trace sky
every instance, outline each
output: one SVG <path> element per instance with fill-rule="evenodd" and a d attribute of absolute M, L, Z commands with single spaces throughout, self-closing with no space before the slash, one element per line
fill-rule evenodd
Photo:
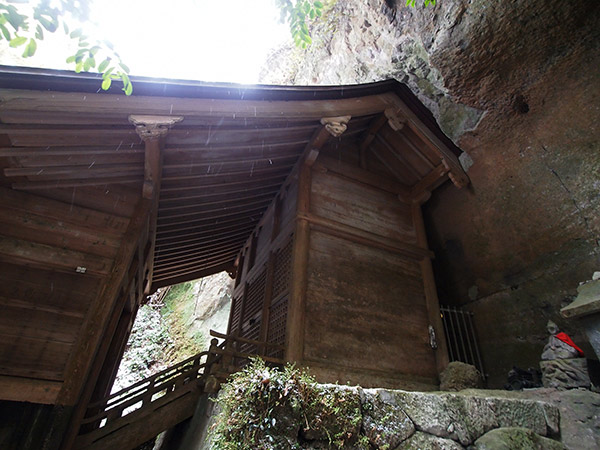
<path fill-rule="evenodd" d="M 166 1 L 142 0 L 95 0 L 91 14 L 92 21 L 97 23 L 97 27 L 84 26 L 86 32 L 101 39 L 109 39 L 131 70 L 131 74 L 161 78 L 173 78 L 217 82 L 256 83 L 261 69 L 270 50 L 291 41 L 288 25 L 279 23 L 279 13 L 274 0 L 172 0 Z M 47 38 L 40 44 L 36 57 L 19 62 L 19 52 L 4 48 L 0 52 L 0 63 L 62 69 L 69 68 L 64 61 L 72 52 L 73 44 L 59 31 L 51 38 Z M 1 44 L 7 47 L 4 39 Z"/>

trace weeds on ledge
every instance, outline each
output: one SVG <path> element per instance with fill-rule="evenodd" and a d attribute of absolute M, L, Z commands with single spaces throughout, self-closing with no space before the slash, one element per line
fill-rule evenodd
<path fill-rule="evenodd" d="M 366 440 L 359 437 L 362 415 L 359 398 L 348 391 L 318 386 L 313 378 L 308 372 L 288 364 L 283 370 L 267 367 L 261 359 L 255 358 L 241 371 L 232 376 L 221 392 L 217 401 L 221 410 L 211 431 L 214 450 L 247 450 L 300 449 L 303 442 L 313 443 L 322 448 L 335 448 L 340 449 L 352 445 L 356 448 L 368 448 Z"/>

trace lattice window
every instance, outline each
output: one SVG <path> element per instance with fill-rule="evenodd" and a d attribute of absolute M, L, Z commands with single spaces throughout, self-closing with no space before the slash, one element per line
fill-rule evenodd
<path fill-rule="evenodd" d="M 249 339 L 260 340 L 260 327 L 262 315 L 262 310 L 264 301 L 266 280 L 266 271 L 264 267 L 260 274 L 248 286 L 242 326 L 242 331 L 241 336 Z M 242 344 L 239 351 L 250 353 L 256 353 L 258 349 L 254 345 L 248 344 Z"/>
<path fill-rule="evenodd" d="M 288 296 L 285 296 L 275 304 L 271 305 L 270 309 L 267 342 L 278 345 L 285 345 L 288 300 Z M 279 350 L 269 349 L 267 353 L 270 357 L 283 358 L 284 354 L 283 350 Z"/>
<path fill-rule="evenodd" d="M 273 299 L 277 299 L 278 296 L 288 291 L 291 275 L 291 263 L 293 243 L 293 239 L 291 237 L 286 245 L 281 248 L 276 254 L 273 279 Z"/>
<path fill-rule="evenodd" d="M 239 324 L 240 318 L 242 298 L 238 297 L 239 298 L 234 298 L 232 306 L 233 310 L 231 317 L 231 321 L 229 327 L 228 333 L 233 334 L 237 332 Z"/>

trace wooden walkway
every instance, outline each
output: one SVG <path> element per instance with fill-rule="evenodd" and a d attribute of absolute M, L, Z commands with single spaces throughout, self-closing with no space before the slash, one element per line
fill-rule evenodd
<path fill-rule="evenodd" d="M 211 331 L 211 335 L 224 339 L 219 345 L 218 339 L 212 339 L 209 351 L 202 352 L 192 357 L 89 405 L 73 447 L 77 450 L 99 450 L 113 448 L 123 450 L 132 449 L 155 437 L 159 434 L 192 416 L 201 395 L 218 390 L 221 382 L 247 362 L 250 357 L 261 353 L 244 353 L 237 350 L 240 344 L 253 345 L 257 349 L 265 349 L 274 345 L 266 343 L 223 334 Z M 261 356 L 271 364 L 282 365 L 283 360 Z"/>

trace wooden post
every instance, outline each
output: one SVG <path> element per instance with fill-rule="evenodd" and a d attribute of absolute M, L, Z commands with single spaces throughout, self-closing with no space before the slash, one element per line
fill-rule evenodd
<path fill-rule="evenodd" d="M 163 140 L 171 126 L 183 120 L 182 116 L 161 116 L 129 115 L 129 121 L 136 126 L 136 131 L 145 144 L 145 157 L 143 190 L 142 194 L 144 198 L 151 199 L 152 202 L 149 225 L 149 238 L 150 246 L 147 261 L 142 262 L 144 267 L 139 270 L 147 271 L 146 282 L 145 286 L 141 286 L 145 294 L 150 294 L 152 284 L 154 260 L 154 253 L 156 242 L 156 228 L 158 209 L 159 196 L 162 174 L 162 165 L 163 157 L 161 149 Z"/>
<path fill-rule="evenodd" d="M 431 261 L 429 257 L 424 257 L 420 263 L 423 280 L 425 295 L 426 306 L 428 315 L 429 323 L 433 328 L 438 349 L 434 349 L 437 369 L 440 374 L 447 366 L 449 361 L 447 344 L 440 313 L 439 302 Z M 420 203 L 413 203 L 412 208 L 413 223 L 416 231 L 417 241 L 420 247 L 428 249 L 428 245 Z M 426 333 L 427 329 L 422 331 Z"/>
<path fill-rule="evenodd" d="M 301 218 L 297 218 L 293 249 L 291 271 L 292 269 L 290 296 L 287 318 L 286 348 L 285 357 L 286 361 L 301 363 L 303 358 L 304 348 L 305 318 L 305 307 L 307 284 L 307 269 L 309 250 L 310 229 L 308 220 Z M 300 167 L 298 191 L 297 212 L 301 214 L 308 214 L 310 209 L 311 169 L 307 164 Z"/>

